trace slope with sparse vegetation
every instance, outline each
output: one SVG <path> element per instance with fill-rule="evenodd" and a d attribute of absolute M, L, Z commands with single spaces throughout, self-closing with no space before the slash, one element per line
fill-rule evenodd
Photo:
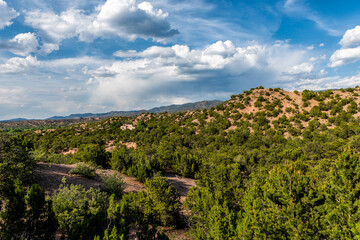
<path fill-rule="evenodd" d="M 48 232 L 36 233 L 39 239 L 58 234 L 70 239 L 132 239 L 135 235 L 140 239 L 165 239 L 170 238 L 185 239 L 355 239 L 359 237 L 359 188 L 360 146 L 359 142 L 360 87 L 335 90 L 290 92 L 278 88 L 270 89 L 258 87 L 232 97 L 215 108 L 177 113 L 147 113 L 132 117 L 114 117 L 95 122 L 87 122 L 59 128 L 46 128 L 9 134 L 2 133 L 0 176 L 11 180 L 1 188 L 2 206 L 0 226 L 1 238 L 15 238 L 31 234 L 42 224 L 57 220 L 56 228 L 43 228 Z M 31 187 L 32 183 L 41 185 L 49 197 L 38 209 L 40 215 L 31 215 L 32 203 L 27 200 L 34 195 L 43 200 L 41 186 Z M 44 184 L 45 176 L 56 175 L 56 184 Z M 5 226 L 19 226 L 10 233 Z M 69 179 L 61 182 L 63 175 Z M 22 189 L 20 181 L 27 186 Z"/>

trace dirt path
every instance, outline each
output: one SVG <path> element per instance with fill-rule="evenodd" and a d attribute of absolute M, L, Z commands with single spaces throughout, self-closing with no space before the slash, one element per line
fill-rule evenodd
<path fill-rule="evenodd" d="M 42 163 L 37 163 L 37 165 L 34 172 L 36 177 L 36 180 L 39 184 L 46 192 L 47 194 L 51 194 L 58 189 L 62 182 L 62 178 L 65 177 L 66 179 L 66 185 L 74 184 L 75 185 L 83 185 L 86 189 L 93 188 L 99 188 L 103 186 L 100 178 L 89 179 L 74 175 L 70 175 L 69 172 L 72 169 L 76 167 L 76 164 L 69 165 L 61 164 Z M 164 175 L 180 194 L 180 201 L 183 202 L 187 196 L 188 192 L 191 187 L 196 185 L 194 179 L 187 178 L 179 176 L 174 173 L 167 172 Z M 137 192 L 144 189 L 144 184 L 136 180 L 135 178 L 120 173 L 125 184 L 124 192 Z M 115 170 L 97 170 L 97 174 L 111 174 Z"/>
<path fill-rule="evenodd" d="M 69 172 L 72 169 L 76 167 L 76 164 L 69 165 L 61 164 L 37 163 L 34 173 L 37 181 L 41 187 L 45 190 L 47 194 L 51 194 L 58 189 L 62 182 L 62 178 L 65 177 L 66 179 L 66 185 L 74 184 L 75 185 L 84 185 L 85 189 L 94 188 L 99 188 L 103 186 L 100 178 L 90 179 L 74 175 L 70 175 Z M 125 184 L 124 192 L 137 192 L 144 188 L 143 184 L 135 179 L 126 175 L 119 173 L 122 177 Z M 97 174 L 111 174 L 114 170 L 97 170 Z"/>
<path fill-rule="evenodd" d="M 70 175 L 68 172 L 76 166 L 76 164 L 71 165 L 59 164 L 37 163 L 34 173 L 36 182 L 44 189 L 47 194 L 51 194 L 57 190 L 62 183 L 63 176 L 66 178 L 66 185 L 74 184 L 75 185 L 83 185 L 86 189 L 93 188 L 100 188 L 103 184 L 95 179 L 89 179 L 74 175 Z"/>
<path fill-rule="evenodd" d="M 62 183 L 62 178 L 66 177 L 66 185 L 83 185 L 86 189 L 93 188 L 99 188 L 103 186 L 100 177 L 93 179 L 89 179 L 74 175 L 69 174 L 70 170 L 76 167 L 76 164 L 69 165 L 61 164 L 37 163 L 34 173 L 37 183 L 50 195 L 56 191 Z M 179 176 L 174 173 L 167 172 L 164 175 L 180 194 L 180 202 L 183 203 L 191 187 L 196 185 L 194 179 L 187 178 Z M 119 173 L 122 177 L 123 181 L 125 184 L 124 192 L 138 192 L 145 188 L 143 183 L 139 182 L 135 178 Z M 162 228 L 165 234 L 169 236 L 171 239 L 176 240 L 191 239 L 188 234 L 186 229 L 182 229 Z M 96 174 L 112 174 L 115 170 L 103 170 L 99 169 Z M 134 230 L 128 235 L 129 239 L 135 239 L 136 236 Z M 186 215 L 186 214 L 181 205 L 181 215 Z"/>
<path fill-rule="evenodd" d="M 191 187 L 196 186 L 195 180 L 193 179 L 180 176 L 174 173 L 166 172 L 164 175 L 169 181 L 171 185 L 173 185 L 176 190 L 178 191 L 180 195 L 180 199 L 181 203 L 183 203 Z"/>

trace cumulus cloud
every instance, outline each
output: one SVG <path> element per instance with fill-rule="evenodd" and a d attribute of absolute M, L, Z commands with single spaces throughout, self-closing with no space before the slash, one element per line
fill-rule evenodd
<path fill-rule="evenodd" d="M 52 12 L 46 12 L 39 10 L 32 11 L 30 12 L 26 12 L 25 21 L 27 24 L 39 30 L 39 34 L 44 42 L 42 49 L 45 53 L 49 53 L 55 50 L 59 50 L 59 45 L 63 39 L 70 38 L 78 35 L 81 30 L 86 28 L 89 23 L 90 17 L 83 14 L 81 10 L 70 9 L 58 15 Z"/>
<path fill-rule="evenodd" d="M 298 90 L 309 89 L 316 90 L 337 89 L 342 88 L 353 87 L 357 85 L 360 85 L 360 75 L 351 76 L 345 77 L 334 76 L 328 77 L 324 76 L 328 73 L 324 70 L 321 70 L 318 76 L 318 78 L 301 78 L 297 81 L 290 84 L 285 85 L 286 88 L 290 90 Z"/>
<path fill-rule="evenodd" d="M 130 40 L 134 40 L 137 38 L 149 39 L 150 38 L 156 41 L 162 42 L 178 33 L 178 31 L 171 28 L 170 24 L 167 19 L 169 13 L 165 13 L 160 9 L 156 9 L 148 2 L 144 2 L 137 4 L 136 0 L 107 0 L 104 4 L 97 7 L 95 11 L 89 14 L 84 11 L 77 9 L 69 9 L 59 14 L 52 12 L 39 10 L 26 12 L 25 17 L 25 22 L 40 31 L 40 35 L 45 44 L 42 47 L 43 51 L 47 53 L 58 49 L 62 40 L 68 38 L 77 37 L 82 41 L 90 42 L 99 37 L 104 38 L 116 36 Z"/>
<path fill-rule="evenodd" d="M 245 47 L 236 47 L 232 41 L 219 41 L 202 49 L 192 49 L 185 45 L 176 45 L 169 47 L 154 46 L 139 52 L 134 50 L 128 51 L 119 51 L 113 54 L 123 59 L 86 72 L 90 75 L 88 86 L 92 93 L 92 101 L 113 106 L 118 109 L 131 109 L 138 105 L 143 107 L 158 105 L 161 99 L 168 99 L 167 104 L 173 103 L 171 99 L 177 99 L 181 97 L 190 100 L 210 99 L 219 97 L 224 98 L 257 84 L 270 85 L 277 81 L 291 81 L 303 73 L 310 75 L 314 69 L 314 64 L 303 62 L 308 58 L 300 50 L 294 49 L 286 43 L 278 43 L 274 45 L 261 45 L 254 43 Z"/>
<path fill-rule="evenodd" d="M 356 26 L 355 28 L 347 30 L 343 36 L 340 42 L 343 48 L 351 48 L 360 46 L 360 26 Z"/>
<path fill-rule="evenodd" d="M 355 28 L 347 30 L 343 36 L 340 42 L 339 42 L 342 47 L 334 52 L 330 58 L 330 61 L 329 66 L 332 67 L 337 67 L 348 64 L 356 62 L 360 59 L 360 26 L 356 26 Z"/>
<path fill-rule="evenodd" d="M 148 2 L 143 2 L 137 5 L 135 0 L 107 0 L 105 4 L 101 8 L 99 13 L 88 29 L 88 31 L 83 33 L 79 38 L 86 41 L 89 35 L 95 37 L 110 35 L 117 35 L 132 40 L 140 37 L 146 39 L 151 38 L 158 41 L 162 41 L 178 33 L 176 29 L 171 29 L 169 22 L 167 21 L 168 13 L 164 13 L 161 9 L 157 10 Z"/>
<path fill-rule="evenodd" d="M 0 115 L 14 117 L 19 113 L 23 116 L 31 116 L 46 117 L 53 115 L 65 115 L 75 112 L 101 112 L 115 110 L 124 110 L 149 108 L 161 105 L 190 102 L 207 99 L 226 99 L 231 95 L 257 85 L 274 86 L 300 83 L 299 79 L 305 79 L 324 76 L 327 72 L 317 69 L 315 62 L 309 64 L 310 55 L 302 53 L 302 49 L 292 46 L 285 42 L 278 42 L 272 45 L 261 45 L 255 42 L 248 46 L 240 47 L 230 41 L 219 41 L 205 47 L 193 49 L 186 45 L 160 46 L 153 46 L 141 51 L 130 50 L 116 52 L 117 60 L 103 59 L 96 57 L 85 57 L 45 60 L 38 60 L 32 56 L 12 58 L 0 64 L 0 79 L 2 83 L 1 88 L 11 89 L 15 85 L 23 87 L 25 100 L 23 102 L 25 107 L 18 106 L 10 109 L 1 104 Z M 26 81 L 23 74 L 27 74 Z"/>
<path fill-rule="evenodd" d="M 24 73 L 39 65 L 40 63 L 37 59 L 36 57 L 28 56 L 24 58 L 17 57 L 11 58 L 5 63 L 4 64 L 0 64 L 0 73 L 5 73 L 9 74 L 18 73 Z"/>
<path fill-rule="evenodd" d="M 332 67 L 336 67 L 344 65 L 351 63 L 358 62 L 356 61 L 360 60 L 360 47 L 356 47 L 358 48 L 348 48 L 336 50 L 334 54 L 330 57 L 330 62 L 329 66 Z"/>
<path fill-rule="evenodd" d="M 5 49 L 17 55 L 23 56 L 27 56 L 31 53 L 37 51 L 38 46 L 39 46 L 37 37 L 36 37 L 34 33 L 23 33 L 16 35 L 13 39 L 7 40 L 9 41 L 0 42 L 0 49 Z"/>
<path fill-rule="evenodd" d="M 314 68 L 314 64 L 312 63 L 301 63 L 303 64 L 296 65 L 291 68 L 288 72 L 289 74 L 293 75 L 304 74 L 308 74 L 312 72 Z"/>
<path fill-rule="evenodd" d="M 9 26 L 12 24 L 11 20 L 15 18 L 19 15 L 13 8 L 8 7 L 6 2 L 2 0 L 0 0 L 0 29 L 2 29 L 7 26 Z"/>

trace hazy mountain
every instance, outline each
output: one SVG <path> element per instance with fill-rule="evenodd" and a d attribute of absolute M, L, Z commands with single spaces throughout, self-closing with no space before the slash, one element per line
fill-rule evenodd
<path fill-rule="evenodd" d="M 120 111 L 113 111 L 105 113 L 91 113 L 77 114 L 73 114 L 66 116 L 53 116 L 47 120 L 69 119 L 90 118 L 104 118 L 118 116 L 133 116 L 148 112 L 150 113 L 173 112 L 185 111 L 208 108 L 215 107 L 223 102 L 218 100 L 208 101 L 202 101 L 193 103 L 189 103 L 178 105 L 173 105 L 157 107 L 147 110 Z"/>
<path fill-rule="evenodd" d="M 223 102 L 218 100 L 208 101 L 204 100 L 199 102 L 189 103 L 178 105 L 173 105 L 157 107 L 147 110 L 143 110 L 121 111 L 113 111 L 105 113 L 93 113 L 73 114 L 66 116 L 55 116 L 45 119 L 48 120 L 57 120 L 72 119 L 95 118 L 105 118 L 117 116 L 134 116 L 142 114 L 147 112 L 151 113 L 172 112 L 186 111 L 200 109 L 215 107 Z M 7 122 L 28 121 L 32 121 L 36 119 L 15 118 L 17 119 L 4 120 L 0 122 Z M 40 120 L 42 119 L 37 119 Z"/>

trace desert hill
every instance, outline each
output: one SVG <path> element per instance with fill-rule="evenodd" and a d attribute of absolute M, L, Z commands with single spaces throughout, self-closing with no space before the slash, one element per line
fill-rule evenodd
<path fill-rule="evenodd" d="M 291 92 L 280 89 L 257 87 L 233 96 L 227 101 L 209 109 L 178 112 L 146 113 L 136 116 L 106 118 L 90 122 L 83 122 L 61 127 L 46 127 L 18 132 L 14 132 L 10 135 L 0 134 L 4 142 L 12 140 L 15 145 L 13 152 L 2 156 L 19 155 L 20 160 L 27 155 L 19 150 L 27 151 L 29 163 L 35 159 L 37 167 L 32 169 L 30 164 L 15 164 L 10 174 L 19 168 L 20 173 L 36 174 L 35 181 L 53 197 L 55 203 L 60 204 L 56 194 L 67 189 L 62 186 L 62 176 L 68 177 L 70 182 L 101 190 L 106 182 L 100 178 L 89 180 L 77 175 L 71 175 L 70 170 L 77 168 L 79 162 L 83 162 L 100 173 L 112 171 L 121 175 L 125 185 L 120 201 L 123 206 L 116 209 L 126 209 L 128 215 L 118 215 L 128 228 L 120 228 L 125 237 L 138 234 L 144 239 L 149 239 L 144 233 L 150 233 L 148 226 L 158 224 L 155 235 L 164 230 L 168 236 L 179 236 L 172 239 L 245 239 L 284 238 L 294 239 L 303 236 L 318 239 L 333 239 L 356 238 L 357 234 L 351 229 L 360 213 L 358 208 L 360 179 L 360 160 L 359 87 L 335 90 Z M 63 224 L 56 232 L 69 237 L 67 225 Z M 88 174 L 89 167 L 76 170 L 84 175 Z M 100 231 L 109 230 L 108 225 L 99 226 Z M 5 144 L 1 151 L 8 151 L 10 144 Z M 0 177 L 10 175 L 0 169 Z M 73 214 L 69 219 L 78 217 Z M 79 223 L 87 224 L 80 219 Z"/>
<path fill-rule="evenodd" d="M 323 130 L 337 126 L 343 121 L 356 121 L 360 115 L 360 87 L 335 90 L 316 91 L 304 90 L 303 92 L 295 91 L 291 92 L 276 88 L 265 89 L 261 86 L 242 93 L 238 95 L 233 95 L 230 100 L 224 102 L 209 110 L 195 111 L 190 111 L 179 116 L 175 121 L 179 123 L 190 118 L 191 123 L 186 123 L 181 127 L 195 127 L 196 131 L 201 127 L 211 125 L 220 125 L 225 131 L 234 130 L 246 122 L 250 131 L 273 129 L 281 131 L 286 137 L 293 136 L 300 136 L 304 130 L 312 130 L 319 129 Z M 140 118 L 146 121 L 151 118 L 163 118 L 163 115 L 156 116 L 147 114 L 143 114 Z M 139 117 L 131 123 L 136 127 Z"/>
<path fill-rule="evenodd" d="M 26 129 L 46 127 L 53 127 L 68 126 L 79 123 L 99 121 L 108 118 L 117 116 L 120 117 L 129 117 L 136 116 L 140 115 L 144 113 L 160 113 L 165 112 L 174 113 L 184 111 L 188 111 L 200 109 L 208 109 L 212 107 L 215 107 L 223 101 L 215 100 L 209 101 L 205 100 L 197 102 L 176 105 L 176 104 L 165 106 L 157 107 L 147 110 L 120 111 L 113 111 L 105 113 L 95 113 L 73 114 L 66 116 L 55 116 L 45 119 L 28 119 L 20 118 L 2 121 L 0 121 L 0 129 L 20 131 Z"/>
<path fill-rule="evenodd" d="M 257 87 L 237 95 L 232 95 L 231 99 L 208 109 L 169 113 L 143 113 L 137 116 L 129 117 L 113 117 L 103 120 L 97 118 L 89 119 L 97 122 L 82 119 L 83 123 L 76 124 L 63 129 L 42 129 L 35 131 L 35 133 L 43 135 L 51 133 L 51 137 L 58 132 L 63 135 L 69 132 L 69 139 L 81 138 L 82 134 L 96 134 L 108 132 L 113 134 L 119 131 L 138 129 L 150 131 L 158 127 L 168 134 L 180 128 L 191 135 L 196 134 L 216 135 L 245 128 L 251 132 L 259 131 L 264 134 L 271 129 L 286 137 L 302 137 L 303 133 L 307 134 L 316 130 L 321 131 L 334 128 L 344 122 L 357 122 L 360 115 L 360 87 L 336 90 L 316 91 L 305 90 L 301 92 L 297 91 L 292 92 L 283 90 L 279 88 L 271 89 L 266 89 L 262 87 Z M 130 142 L 135 142 L 134 139 L 129 138 L 123 142 L 108 136 L 104 139 L 98 139 L 97 142 L 103 142 L 107 147 L 122 143 L 126 145 Z M 67 151 L 72 148 L 70 144 L 62 149 L 56 149 L 57 152 Z M 138 143 L 139 146 L 145 143 Z"/>

